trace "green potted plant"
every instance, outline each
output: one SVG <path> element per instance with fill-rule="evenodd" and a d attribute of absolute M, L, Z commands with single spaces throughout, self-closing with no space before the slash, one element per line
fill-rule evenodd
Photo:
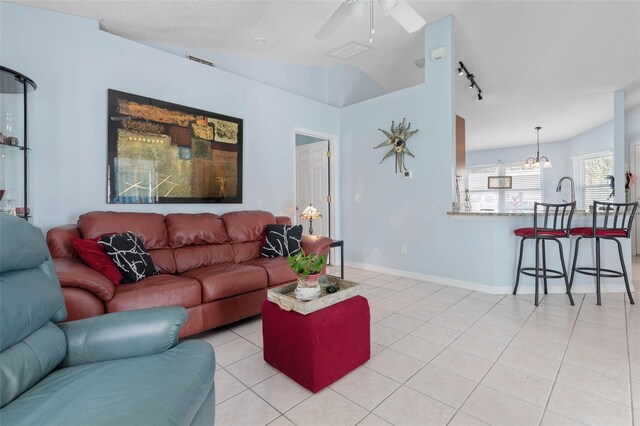
<path fill-rule="evenodd" d="M 321 289 L 318 279 L 325 264 L 326 260 L 326 256 L 313 253 L 306 255 L 301 251 L 296 254 L 288 257 L 288 266 L 294 271 L 298 277 L 298 284 L 295 291 L 295 295 L 298 300 L 308 301 L 320 297 Z"/>

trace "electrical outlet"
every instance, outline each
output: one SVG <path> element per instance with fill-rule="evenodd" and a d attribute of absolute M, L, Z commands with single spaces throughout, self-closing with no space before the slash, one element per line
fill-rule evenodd
<path fill-rule="evenodd" d="M 360 202 L 360 194 L 356 193 L 354 198 L 355 200 L 355 202 Z"/>
<path fill-rule="evenodd" d="M 400 253 L 404 255 L 407 254 L 407 246 L 405 244 L 401 244 L 400 249 Z"/>

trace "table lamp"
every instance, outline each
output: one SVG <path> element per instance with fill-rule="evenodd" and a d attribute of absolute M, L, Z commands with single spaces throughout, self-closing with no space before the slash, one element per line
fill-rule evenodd
<path fill-rule="evenodd" d="M 309 205 L 309 206 L 305 208 L 305 210 L 300 214 L 300 218 L 304 220 L 309 220 L 309 234 L 313 236 L 313 230 L 312 223 L 314 219 L 318 219 L 322 217 L 322 216 L 318 210 L 310 204 Z"/>

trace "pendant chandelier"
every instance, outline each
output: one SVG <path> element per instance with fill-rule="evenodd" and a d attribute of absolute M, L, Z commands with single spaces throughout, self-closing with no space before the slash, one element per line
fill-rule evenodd
<path fill-rule="evenodd" d="M 548 168 L 552 167 L 550 160 L 545 156 L 540 157 L 539 140 L 539 133 L 542 127 L 538 126 L 534 128 L 537 132 L 537 150 L 536 157 L 529 157 L 523 164 L 522 169 L 529 169 Z"/>

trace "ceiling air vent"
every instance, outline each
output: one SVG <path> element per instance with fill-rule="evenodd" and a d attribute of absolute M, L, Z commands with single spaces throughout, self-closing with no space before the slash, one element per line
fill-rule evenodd
<path fill-rule="evenodd" d="M 186 56 L 187 59 L 197 62 L 201 64 L 213 67 L 215 67 L 214 63 L 211 61 L 210 60 L 195 56 L 187 53 Z"/>
<path fill-rule="evenodd" d="M 350 42 L 345 45 L 330 52 L 326 55 L 330 56 L 345 60 L 350 59 L 354 57 L 367 51 L 371 50 L 371 47 L 363 45 L 354 42 Z"/>

